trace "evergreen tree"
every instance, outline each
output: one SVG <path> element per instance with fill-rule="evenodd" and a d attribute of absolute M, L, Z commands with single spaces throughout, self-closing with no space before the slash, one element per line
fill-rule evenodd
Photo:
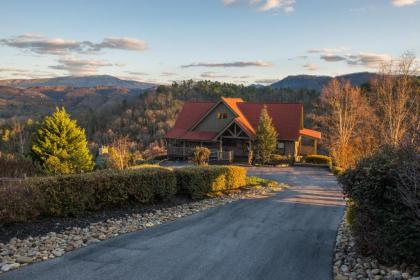
<path fill-rule="evenodd" d="M 31 149 L 32 158 L 40 163 L 48 173 L 55 174 L 65 174 L 87 172 L 93 170 L 94 164 L 91 155 L 87 147 L 87 141 L 84 129 L 79 128 L 76 121 L 71 119 L 64 109 L 55 108 L 57 109 L 51 116 L 47 116 L 35 133 Z"/>
<path fill-rule="evenodd" d="M 273 128 L 272 120 L 268 113 L 266 106 L 261 110 L 261 113 L 258 127 L 256 132 L 256 136 L 254 148 L 255 159 L 257 163 L 265 164 L 269 162 L 271 156 L 274 152 L 276 148 L 277 138 L 277 133 L 274 127 Z"/>

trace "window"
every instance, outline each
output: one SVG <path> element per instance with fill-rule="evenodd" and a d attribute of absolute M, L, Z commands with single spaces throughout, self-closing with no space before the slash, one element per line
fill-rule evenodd
<path fill-rule="evenodd" d="M 277 145 L 277 149 L 280 154 L 284 155 L 285 153 L 285 143 L 283 142 L 278 142 Z"/>
<path fill-rule="evenodd" d="M 225 112 L 217 112 L 217 119 L 227 119 L 227 113 Z"/>

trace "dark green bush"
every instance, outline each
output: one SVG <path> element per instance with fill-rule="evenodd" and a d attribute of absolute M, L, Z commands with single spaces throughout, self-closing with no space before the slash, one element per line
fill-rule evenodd
<path fill-rule="evenodd" d="M 41 168 L 34 163 L 31 159 L 21 156 L 9 154 L 0 154 L 0 177 L 21 178 L 33 176 L 37 174 L 41 173 Z"/>
<path fill-rule="evenodd" d="M 383 261 L 393 263 L 405 261 L 417 263 L 420 259 L 420 218 L 416 209 L 420 203 L 420 189 L 415 187 L 420 184 L 420 157 L 416 155 L 416 147 L 401 148 L 397 149 L 386 147 L 381 151 L 358 162 L 354 169 L 348 169 L 339 176 L 339 181 L 343 186 L 344 193 L 352 200 L 350 224 L 355 237 L 356 245 L 360 252 L 364 254 L 372 254 Z"/>
<path fill-rule="evenodd" d="M 203 198 L 209 193 L 229 190 L 236 189 L 242 186 L 246 185 L 246 171 L 243 167 L 229 166 L 208 166 L 204 167 L 191 167 L 175 169 L 176 178 L 179 191 L 185 191 L 193 198 Z"/>
<path fill-rule="evenodd" d="M 14 222 L 32 219 L 40 215 L 49 216 L 66 216 L 75 215 L 88 210 L 97 210 L 105 208 L 119 206 L 131 202 L 148 203 L 156 199 L 166 200 L 172 197 L 177 192 L 175 175 L 171 170 L 162 168 L 143 168 L 135 170 L 113 171 L 109 170 L 83 174 L 62 175 L 27 179 L 12 187 L 0 186 L 0 222 Z"/>
<path fill-rule="evenodd" d="M 330 157 L 323 155 L 308 155 L 305 160 L 306 163 L 321 164 L 325 164 L 329 166 L 332 166 L 332 161 L 331 157 Z"/>

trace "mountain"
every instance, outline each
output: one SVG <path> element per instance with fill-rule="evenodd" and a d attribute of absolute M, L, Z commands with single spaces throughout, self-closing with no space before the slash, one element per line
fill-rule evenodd
<path fill-rule="evenodd" d="M 52 78 L 36 79 L 16 79 L 0 80 L 0 86 L 7 86 L 21 88 L 23 88 L 53 86 L 53 87 L 60 86 L 80 88 L 89 88 L 101 86 L 116 87 L 120 88 L 135 89 L 143 89 L 141 90 L 149 89 L 157 87 L 156 84 L 140 82 L 131 80 L 124 80 L 108 75 L 95 75 L 93 76 L 69 76 Z"/>
<path fill-rule="evenodd" d="M 270 85 L 270 87 L 275 88 L 305 89 L 312 90 L 321 91 L 324 86 L 335 77 L 327 76 L 303 75 L 297 75 L 295 76 L 288 76 L 281 80 Z M 361 85 L 369 82 L 377 74 L 366 72 L 361 72 L 359 73 L 355 73 L 338 76 L 334 78 L 347 80 L 354 86 L 361 86 Z"/>

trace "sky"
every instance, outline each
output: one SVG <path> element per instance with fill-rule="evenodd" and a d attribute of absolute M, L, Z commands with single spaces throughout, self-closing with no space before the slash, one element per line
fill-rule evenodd
<path fill-rule="evenodd" d="M 420 0 L 160 0 L 147 1 L 143 0 L 68 0 L 2 0 L 0 12 L 0 79 L 39 78 L 74 75 L 113 75 L 120 78 L 157 83 L 168 83 L 185 79 L 221 81 L 248 84 L 257 83 L 268 84 L 290 75 L 304 74 L 333 76 L 362 71 L 376 71 L 380 64 L 397 58 L 406 52 L 411 52 L 420 58 Z"/>

